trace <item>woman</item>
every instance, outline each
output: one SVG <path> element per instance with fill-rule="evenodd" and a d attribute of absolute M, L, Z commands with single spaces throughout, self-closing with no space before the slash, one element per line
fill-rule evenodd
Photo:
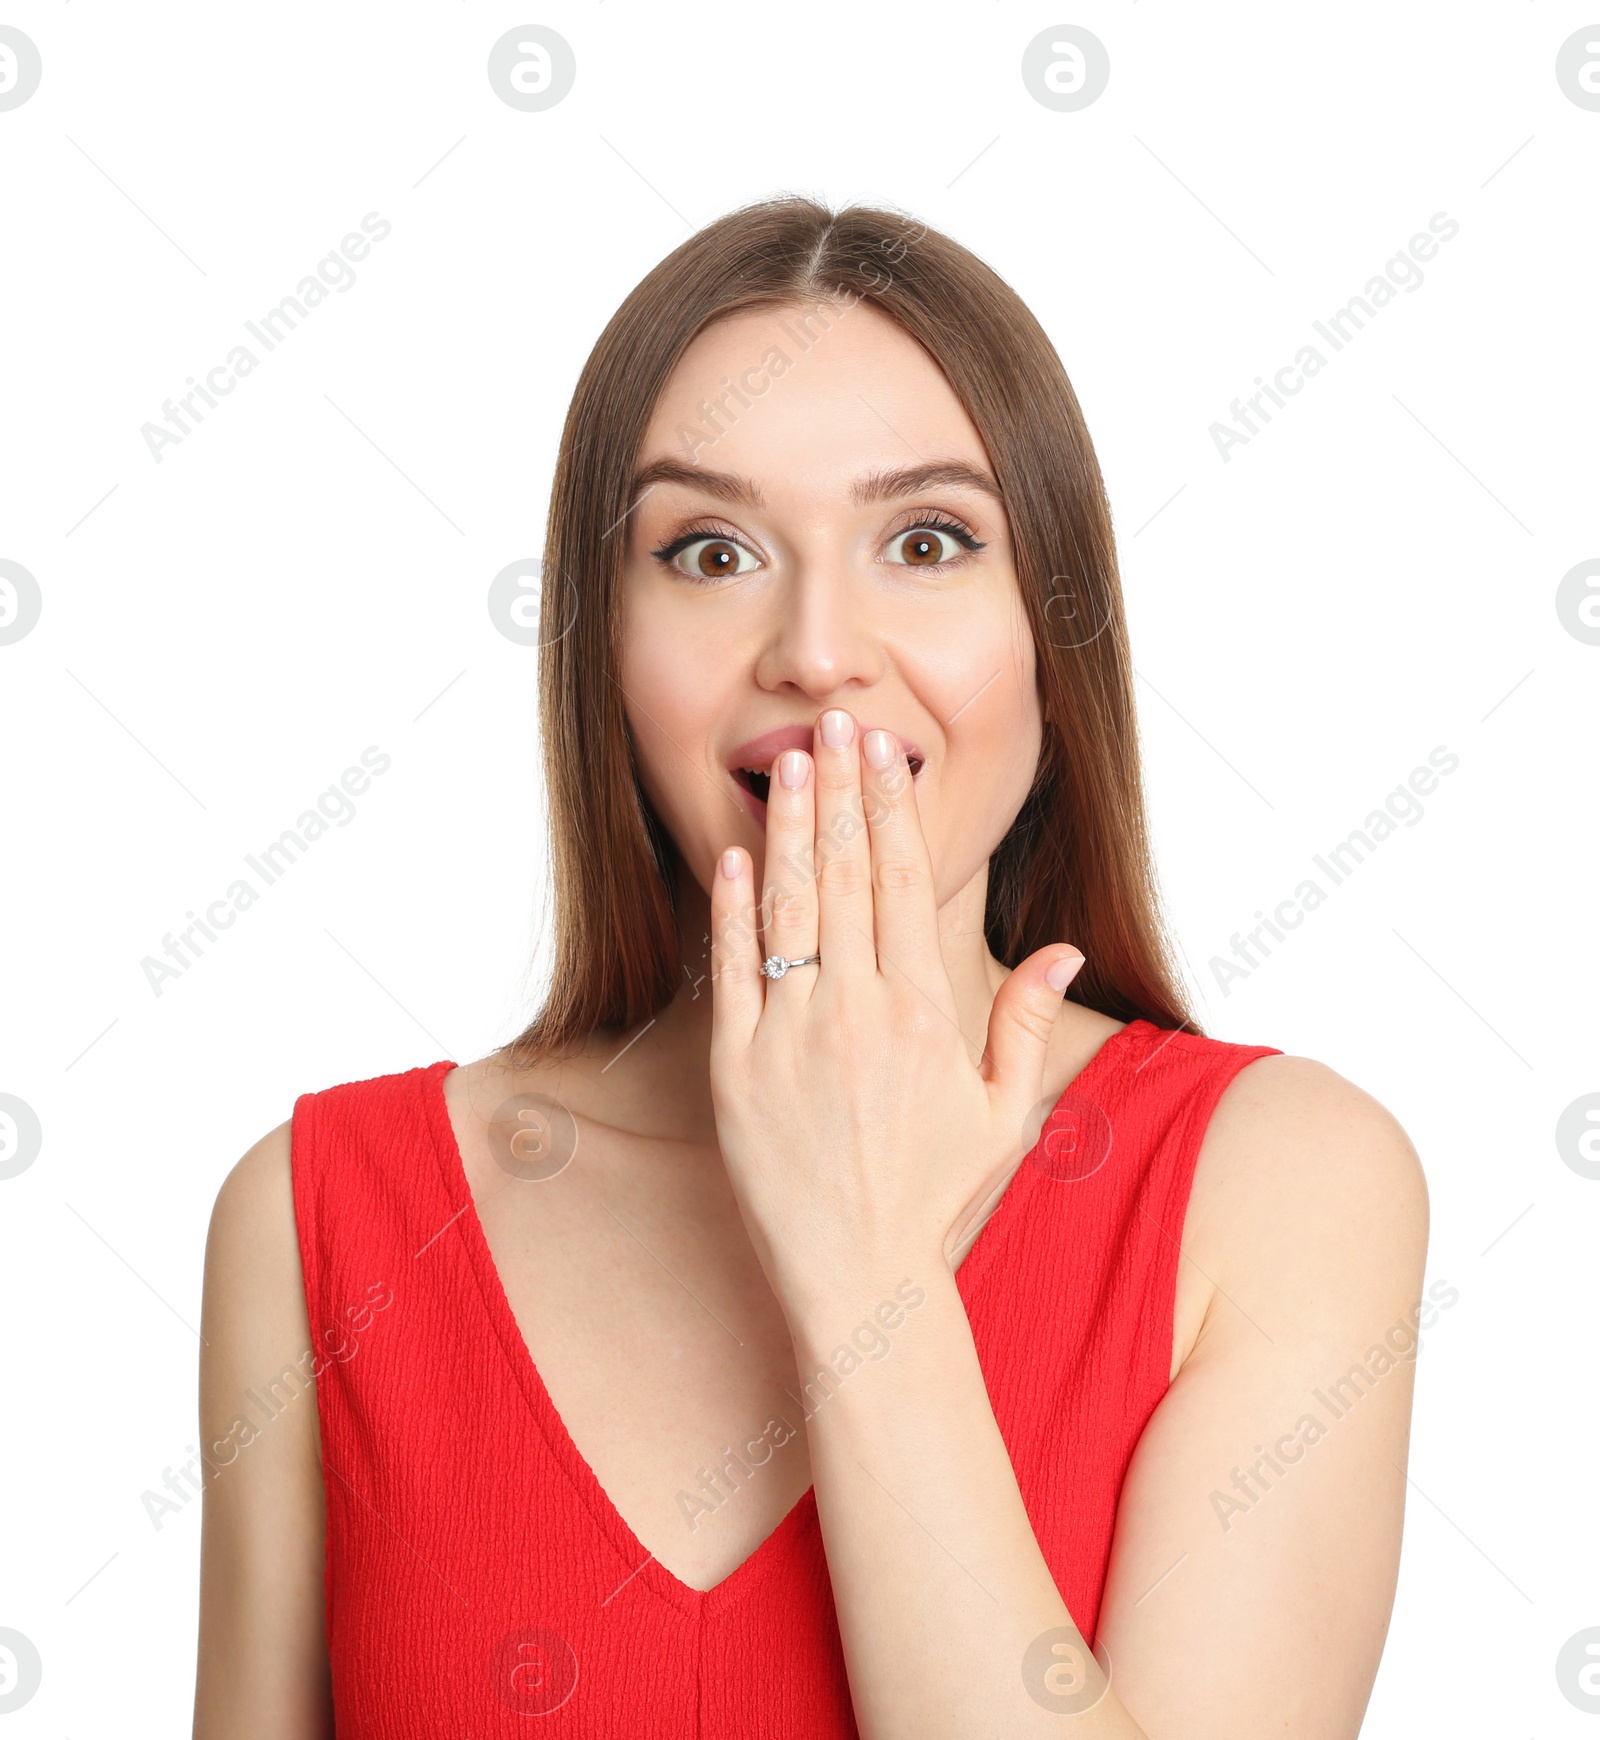
<path fill-rule="evenodd" d="M 218 1199 L 207 1259 L 201 1419 L 208 1463 L 197 1735 L 429 1734 L 1006 1736 L 1072 1730 L 1089 1738 L 1355 1734 L 1379 1658 L 1396 1576 L 1427 1207 L 1415 1153 L 1383 1108 L 1321 1065 L 1200 1036 L 1170 969 L 1156 913 L 1141 804 L 1129 657 L 1104 490 L 1077 404 L 1049 340 L 1011 290 L 956 243 L 890 213 L 793 198 L 740 210 L 694 236 L 645 278 L 606 327 L 577 387 L 563 438 L 545 550 L 541 697 L 556 895 L 554 984 L 536 1022 L 496 1055 L 312 1093 L 233 1170 Z"/>

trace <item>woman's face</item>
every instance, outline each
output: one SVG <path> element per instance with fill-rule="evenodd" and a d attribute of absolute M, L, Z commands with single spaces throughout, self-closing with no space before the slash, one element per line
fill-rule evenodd
<path fill-rule="evenodd" d="M 981 439 L 936 363 L 903 329 L 866 302 L 816 306 L 742 311 L 707 328 L 688 349 L 663 390 L 639 451 L 640 500 L 625 521 L 622 688 L 644 789 L 701 888 L 708 888 L 718 854 L 732 844 L 750 849 L 762 884 L 766 774 L 782 749 L 809 748 L 819 713 L 847 708 L 860 728 L 894 731 L 907 747 L 942 907 L 983 869 L 1029 792 L 1042 743 L 1033 640 L 1022 608 L 1007 520 Z"/>

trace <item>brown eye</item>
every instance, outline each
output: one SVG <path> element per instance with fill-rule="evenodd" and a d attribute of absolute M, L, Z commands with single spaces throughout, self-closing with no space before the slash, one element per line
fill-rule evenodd
<path fill-rule="evenodd" d="M 738 571 L 738 552 L 735 546 L 725 541 L 718 540 L 702 543 L 695 561 L 696 569 L 707 578 L 718 578 L 728 573 Z"/>
<path fill-rule="evenodd" d="M 695 539 L 682 547 L 673 564 L 690 577 L 706 580 L 713 580 L 750 571 L 760 565 L 751 553 L 729 539 L 709 536 Z"/>
<path fill-rule="evenodd" d="M 913 527 L 897 536 L 891 543 L 891 551 L 898 550 L 899 554 L 890 558 L 901 565 L 914 566 L 936 566 L 953 560 L 962 552 L 963 546 L 949 533 L 930 526 Z"/>

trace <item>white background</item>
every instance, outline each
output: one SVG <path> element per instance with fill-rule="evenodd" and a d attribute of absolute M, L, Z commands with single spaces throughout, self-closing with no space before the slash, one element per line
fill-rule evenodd
<path fill-rule="evenodd" d="M 494 1048 L 535 1006 L 545 884 L 532 654 L 496 632 L 484 603 L 494 573 L 539 549 L 557 431 L 580 363 L 624 293 L 690 230 L 744 201 L 786 190 L 901 207 L 969 245 L 1018 289 L 1053 336 L 1085 408 L 1117 514 L 1161 875 L 1208 1031 L 1320 1058 L 1389 1105 L 1423 1152 L 1433 1199 L 1428 1277 L 1459 1290 L 1421 1354 L 1404 1567 L 1367 1735 L 1600 1733 L 1557 1690 L 1560 1645 L 1600 1619 L 1593 1468 L 1599 1184 L 1563 1164 L 1553 1134 L 1563 1108 L 1596 1090 L 1595 755 L 1600 652 L 1563 629 L 1554 600 L 1561 575 L 1598 555 L 1595 334 L 1600 117 L 1561 93 L 1554 59 L 1597 5 L 1183 6 L 1167 2 L 655 8 L 634 3 L 141 9 L 70 0 L 5 8 L 44 59 L 37 94 L 1 119 L 0 555 L 29 569 L 44 595 L 39 626 L 0 654 L 5 834 L 1 1088 L 33 1106 L 45 1131 L 38 1162 L 0 1185 L 0 1307 L 6 1327 L 0 1620 L 37 1644 L 45 1682 L 5 1735 L 186 1732 L 192 1688 L 200 1505 L 151 1524 L 141 1499 L 191 1446 L 205 1224 L 225 1171 L 309 1089 Z M 140 966 L 372 744 L 394 763 L 337 827 L 158 998 Z M 139 432 L 374 210 L 393 234 L 185 440 L 154 462 Z M 1460 233 L 1257 437 L 1222 461 L 1207 431 L 1442 210 Z M 1461 765 L 1273 956 L 1222 994 L 1210 965 L 1441 744 Z M 559 30 L 578 57 L 572 94 L 543 114 L 509 108 L 485 76 L 490 44 L 529 21 Z M 1112 61 L 1106 94 L 1076 114 L 1036 103 L 1019 75 L 1027 42 L 1063 21 L 1096 33 Z"/>

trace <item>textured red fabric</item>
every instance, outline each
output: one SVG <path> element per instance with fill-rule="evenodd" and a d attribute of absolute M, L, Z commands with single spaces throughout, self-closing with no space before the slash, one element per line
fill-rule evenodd
<path fill-rule="evenodd" d="M 648 1557 L 572 1443 L 521 1338 L 474 1209 L 441 1089 L 449 1062 L 301 1096 L 293 1113 L 293 1196 L 315 1347 L 327 1515 L 326 1618 L 339 1740 L 436 1740 L 439 1735 L 491 1735 L 832 1740 L 856 1734 L 814 1495 L 809 1489 L 752 1557 L 710 1592 L 694 1591 Z M 1240 1068 L 1275 1049 L 1232 1045 L 1135 1021 L 1111 1037 L 1064 1094 L 957 1275 L 989 1393 L 1040 1546 L 1075 1622 L 1094 1637 L 1122 1480 L 1143 1426 L 1168 1386 L 1178 1248 L 1197 1152 L 1215 1101 Z"/>

